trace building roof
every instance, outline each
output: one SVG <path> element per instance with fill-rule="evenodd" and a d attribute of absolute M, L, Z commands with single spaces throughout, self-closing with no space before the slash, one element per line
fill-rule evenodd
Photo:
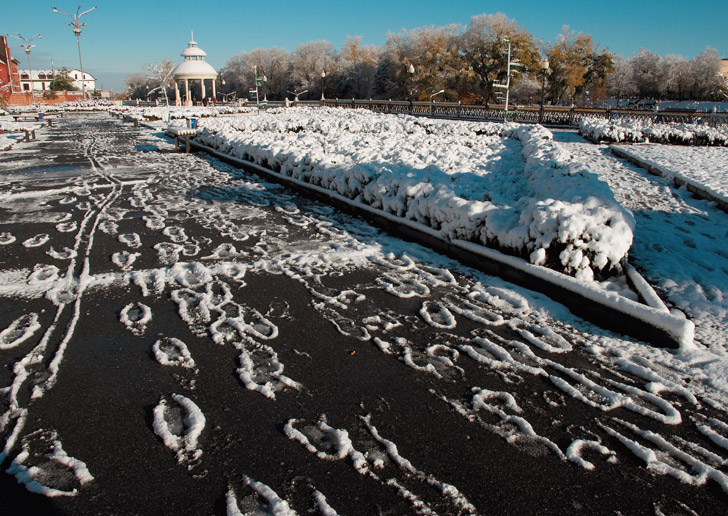
<path fill-rule="evenodd" d="M 194 40 L 193 35 L 191 35 L 191 39 L 188 43 L 188 47 L 180 54 L 185 59 L 173 71 L 173 77 L 175 80 L 182 79 L 215 79 L 218 75 L 214 68 L 208 63 L 203 60 L 207 53 L 199 48 Z"/>
<path fill-rule="evenodd" d="M 204 79 L 217 77 L 217 73 L 211 65 L 203 61 L 183 61 L 174 69 L 173 76 L 176 80 L 177 78 L 185 79 L 198 78 L 196 79 L 204 78 Z"/>

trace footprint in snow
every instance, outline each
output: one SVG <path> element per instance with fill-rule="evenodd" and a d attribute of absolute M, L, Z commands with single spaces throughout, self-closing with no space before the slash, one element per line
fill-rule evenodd
<path fill-rule="evenodd" d="M 284 366 L 278 359 L 277 353 L 269 346 L 259 344 L 248 347 L 238 343 L 238 348 L 241 352 L 240 359 L 240 367 L 236 370 L 241 381 L 248 390 L 255 391 L 271 399 L 276 399 L 275 392 L 287 387 L 300 390 L 303 386 L 283 374 Z"/>
<path fill-rule="evenodd" d="M 185 242 L 188 238 L 185 232 L 184 228 L 176 226 L 168 226 L 163 229 L 162 233 L 169 238 L 172 242 L 179 243 Z"/>
<path fill-rule="evenodd" d="M 55 226 L 58 232 L 65 233 L 76 231 L 77 227 L 78 227 L 77 222 L 73 221 L 69 221 L 71 222 L 65 222 L 59 223 Z"/>
<path fill-rule="evenodd" d="M 132 248 L 136 248 L 141 247 L 141 243 L 140 236 L 136 233 L 124 233 L 118 235 L 118 241 Z"/>
<path fill-rule="evenodd" d="M 4 232 L 0 233 L 0 245 L 8 245 L 13 243 L 16 241 L 16 237 L 11 234 L 12 233 L 7 232 Z"/>
<path fill-rule="evenodd" d="M 130 253 L 127 251 L 120 251 L 122 252 L 113 253 L 111 259 L 112 263 L 113 263 L 121 269 L 127 271 L 131 270 L 133 264 L 140 255 L 140 253 Z"/>
<path fill-rule="evenodd" d="M 203 453 L 198 444 L 198 440 L 206 424 L 206 418 L 197 405 L 189 399 L 179 394 L 173 394 L 171 403 L 163 398 L 153 411 L 153 431 L 161 439 L 165 446 L 176 453 L 178 463 L 188 463 L 188 469 L 192 469 L 200 459 Z"/>
<path fill-rule="evenodd" d="M 165 222 L 162 217 L 154 216 L 143 216 L 142 219 L 144 220 L 146 227 L 152 230 L 159 230 L 165 228 Z"/>
<path fill-rule="evenodd" d="M 155 244 L 154 247 L 158 254 L 158 258 L 161 264 L 166 265 L 171 265 L 176 263 L 179 261 L 180 253 L 182 253 L 184 249 L 183 245 L 169 242 L 162 242 L 164 243 Z"/>
<path fill-rule="evenodd" d="M 19 483 L 23 483 L 29 491 L 51 497 L 72 497 L 78 495 L 78 489 L 94 480 L 86 465 L 83 461 L 69 456 L 64 449 L 55 431 L 39 430 L 25 436 L 22 440 L 22 450 L 12 462 L 7 472 L 15 476 Z"/>
<path fill-rule="evenodd" d="M 227 515 L 232 516 L 259 515 L 291 516 L 295 516 L 297 513 L 291 509 L 287 501 L 283 499 L 269 486 L 245 476 L 243 480 L 249 494 L 245 494 L 237 495 L 234 488 L 231 485 L 226 496 Z M 326 514 L 335 514 L 335 512 L 330 512 Z"/>
<path fill-rule="evenodd" d="M 105 220 L 101 222 L 98 227 L 104 233 L 109 235 L 114 236 L 118 234 L 118 225 L 116 222 L 109 220 Z"/>
<path fill-rule="evenodd" d="M 196 364 L 189 351 L 185 343 L 175 338 L 165 337 L 158 340 L 154 343 L 152 348 L 155 358 L 161 365 L 168 366 L 177 366 L 188 369 L 194 369 Z"/>
<path fill-rule="evenodd" d="M 58 267 L 51 265 L 36 264 L 33 271 L 29 276 L 27 281 L 30 285 L 54 281 L 58 279 L 59 275 L 59 271 Z"/>
<path fill-rule="evenodd" d="M 120 313 L 120 320 L 133 334 L 138 336 L 144 333 L 147 324 L 152 318 L 152 313 L 150 307 L 138 302 L 136 303 L 130 303 L 123 308 Z"/>
<path fill-rule="evenodd" d="M 48 242 L 50 238 L 48 234 L 42 233 L 44 234 L 39 234 L 35 236 L 24 241 L 22 245 L 27 248 L 39 247 L 43 245 Z"/>
<path fill-rule="evenodd" d="M 21 316 L 17 319 L 4 330 L 0 331 L 0 350 L 10 349 L 15 347 L 32 337 L 41 326 L 38 321 L 38 316 L 35 312 Z"/>
<path fill-rule="evenodd" d="M 77 255 L 76 251 L 65 246 L 62 251 L 57 251 L 52 247 L 45 253 L 53 258 L 62 260 L 75 258 Z"/>

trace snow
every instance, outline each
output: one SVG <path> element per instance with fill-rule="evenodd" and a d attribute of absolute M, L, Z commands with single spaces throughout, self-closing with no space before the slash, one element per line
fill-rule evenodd
<path fill-rule="evenodd" d="M 361 110 L 313 109 L 272 110 L 254 115 L 200 120 L 195 141 L 229 154 L 273 169 L 285 175 L 328 190 L 360 203 L 434 228 L 442 238 L 475 241 L 525 256 L 588 280 L 598 271 L 619 268 L 632 243 L 631 218 L 615 201 L 608 187 L 554 143 L 550 132 L 542 127 L 424 120 L 413 117 L 382 115 Z"/>
<path fill-rule="evenodd" d="M 728 146 L 728 125 L 724 124 L 713 127 L 708 125 L 680 123 L 665 123 L 633 119 L 627 117 L 614 120 L 610 120 L 591 118 L 585 118 L 580 121 L 579 132 L 593 140 L 616 142 L 642 142 L 665 143 L 688 145 Z"/>
<path fill-rule="evenodd" d="M 703 191 L 708 193 L 728 206 L 728 149 L 719 147 L 695 147 L 681 148 L 669 145 L 651 144 L 649 145 L 619 146 L 621 151 L 658 170 L 662 176 L 671 179 L 678 179 Z"/>
<path fill-rule="evenodd" d="M 728 333 L 728 251 L 725 244 L 728 215 L 713 203 L 695 198 L 684 188 L 674 187 L 669 171 L 679 169 L 680 176 L 704 188 L 722 192 L 728 176 L 728 149 L 721 147 L 707 148 L 657 145 L 619 146 L 623 150 L 645 159 L 654 153 L 656 167 L 665 168 L 666 178 L 657 177 L 612 155 L 608 146 L 588 143 L 571 133 L 563 132 L 557 134 L 557 140 L 580 160 L 590 163 L 590 167 L 609 183 L 620 203 L 632 212 L 636 220 L 634 243 L 630 252 L 630 261 L 655 288 L 673 311 L 683 311 L 695 324 L 695 340 L 700 349 L 704 346 L 721 356 L 725 355 L 725 337 Z M 725 373 L 721 365 L 711 376 L 722 377 Z"/>
<path fill-rule="evenodd" d="M 315 322 L 329 324 L 340 334 L 332 346 L 365 350 L 402 368 L 396 379 L 413 392 L 424 391 L 442 417 L 461 418 L 446 437 L 455 439 L 461 426 L 495 434 L 505 446 L 553 457 L 564 466 L 607 474 L 618 460 L 625 475 L 632 475 L 631 453 L 656 475 L 668 475 L 692 487 L 712 481 L 728 492 L 725 469 L 728 434 L 728 372 L 725 247 L 727 216 L 712 205 L 613 157 L 606 146 L 595 146 L 570 133 L 556 133 L 554 143 L 539 129 L 477 135 L 455 124 L 375 117 L 401 146 L 410 137 L 421 156 L 398 156 L 399 161 L 424 165 L 410 177 L 400 162 L 398 187 L 413 198 L 383 197 L 397 212 L 428 188 L 421 178 L 450 180 L 451 198 L 472 204 L 477 176 L 529 174 L 539 184 L 529 187 L 490 178 L 502 210 L 521 192 L 568 192 L 570 177 L 544 169 L 562 162 L 597 191 L 609 186 L 611 198 L 626 221 L 634 216 L 634 241 L 629 251 L 630 261 L 666 301 L 654 296 L 642 309 L 647 316 L 677 322 L 682 311 L 695 323 L 695 339 L 678 350 L 660 349 L 587 324 L 547 297 L 477 272 L 426 249 L 395 239 L 323 205 L 303 202 L 281 188 L 194 155 L 162 154 L 148 158 L 157 170 L 144 181 L 119 181 L 120 168 L 94 172 L 63 186 L 37 181 L 3 179 L 0 207 L 27 218 L 27 229 L 9 222 L 0 234 L 4 253 L 35 253 L 38 258 L 21 268 L 10 260 L 0 270 L 0 294 L 9 312 L 0 328 L 0 351 L 5 352 L 0 423 L 1 457 L 27 488 L 49 496 L 78 496 L 93 479 L 95 457 L 87 457 L 51 430 L 36 433 L 36 426 L 47 422 L 37 404 L 77 353 L 65 354 L 67 346 L 82 348 L 76 322 L 91 315 L 90 294 L 105 298 L 114 331 L 147 350 L 147 356 L 130 346 L 121 353 L 136 354 L 165 376 L 149 407 L 122 414 L 148 433 L 138 444 L 150 442 L 185 468 L 225 479 L 227 514 L 337 512 L 315 485 L 308 486 L 308 499 L 282 476 L 270 475 L 277 463 L 255 472 L 253 463 L 228 467 L 223 435 L 238 430 L 213 411 L 219 398 L 241 403 L 232 410 L 248 410 L 259 399 L 262 407 L 286 411 L 266 437 L 283 457 L 291 447 L 310 460 L 348 468 L 374 493 L 387 491 L 419 514 L 474 514 L 483 511 L 459 482 L 465 476 L 428 468 L 410 451 L 423 445 L 389 433 L 397 431 L 398 412 L 367 400 L 364 392 L 347 414 L 309 384 L 304 366 L 289 363 L 295 356 L 317 375 L 337 373 L 321 366 L 321 351 L 306 345 L 288 303 L 305 305 Z M 460 156 L 441 148 L 426 153 L 427 130 L 454 134 L 452 142 L 481 142 L 482 167 L 465 151 L 462 168 L 435 171 L 429 161 L 460 163 Z M 251 283 L 265 284 L 270 277 L 299 289 L 296 297 L 259 302 Z M 216 391 L 205 382 L 190 381 L 201 376 L 232 377 L 239 390 Z M 577 217 L 559 229 L 572 238 L 581 230 L 572 228 L 588 208 L 563 204 L 561 214 Z M 62 214 L 41 212 L 37 223 L 29 206 L 53 199 Z M 589 430 L 567 419 L 567 407 L 597 421 Z M 603 291 L 601 284 L 566 277 L 561 284 Z M 533 250 L 538 263 L 550 260 L 546 246 Z M 204 370 L 227 352 L 227 368 Z M 330 160 L 336 140 L 318 140 Z M 175 395 L 166 382 L 179 381 L 185 392 Z M 375 143 L 376 133 L 346 136 Z M 457 235 L 453 243 L 486 249 Z M 520 260 L 521 265 L 549 274 L 556 272 Z M 447 224 L 465 219 L 452 209 Z M 468 452 L 468 440 L 449 443 Z M 351 119 L 357 129 L 376 123 Z M 613 292 L 614 303 L 634 302 Z M 105 142 L 91 139 L 96 150 L 100 154 Z M 240 483 L 240 468 L 251 468 Z M 674 329 L 689 332 L 692 322 Z M 123 152 L 108 144 L 107 153 Z M 232 117 L 220 126 L 241 122 Z M 255 439 L 243 446 L 261 446 Z"/>

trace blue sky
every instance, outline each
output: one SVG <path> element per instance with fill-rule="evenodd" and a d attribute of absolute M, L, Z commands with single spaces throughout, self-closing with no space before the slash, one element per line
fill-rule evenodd
<path fill-rule="evenodd" d="M 590 34 L 603 48 L 628 57 L 643 47 L 661 55 L 678 54 L 691 59 L 708 45 L 728 59 L 728 1 L 683 0 L 537 1 L 383 0 L 328 2 L 316 0 L 244 2 L 240 0 L 149 2 L 101 0 L 82 4 L 82 11 L 97 5 L 98 9 L 81 18 L 87 25 L 80 36 L 84 68 L 96 76 L 105 89 L 122 91 L 127 74 L 142 72 L 145 65 L 170 58 L 178 63 L 192 31 L 200 47 L 208 53 L 208 62 L 217 69 L 223 67 L 232 56 L 252 49 L 277 47 L 293 51 L 299 44 L 321 39 L 328 40 L 339 50 L 348 35 L 361 35 L 365 44 L 383 45 L 387 33 L 433 25 L 466 24 L 475 14 L 503 12 L 544 42 L 554 41 L 565 24 L 575 31 Z M 27 38 L 41 32 L 43 39 L 36 41 L 30 57 L 32 68 L 50 68 L 52 58 L 56 67 L 78 67 L 78 55 L 75 37 L 67 25 L 69 18 L 52 12 L 52 5 L 65 12 L 74 13 L 79 4 L 63 0 L 28 0 L 24 2 L 3 0 L 0 9 L 0 33 L 21 34 Z M 17 40 L 10 38 L 11 52 L 27 68 L 26 56 Z"/>

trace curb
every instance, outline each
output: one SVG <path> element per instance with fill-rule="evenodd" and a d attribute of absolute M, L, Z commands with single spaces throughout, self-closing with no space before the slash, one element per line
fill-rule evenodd
<path fill-rule="evenodd" d="M 425 246 L 488 274 L 496 276 L 525 288 L 539 292 L 564 305 L 574 314 L 607 330 L 614 331 L 646 341 L 660 347 L 677 348 L 687 348 L 693 345 L 694 324 L 685 318 L 672 314 L 662 306 L 655 307 L 633 301 L 611 292 L 587 285 L 572 277 L 546 268 L 533 265 L 523 259 L 505 254 L 473 243 L 459 240 L 451 241 L 444 240 L 436 230 L 422 224 L 398 217 L 355 201 L 329 190 L 284 175 L 249 161 L 239 159 L 192 140 L 190 145 L 225 162 L 297 190 L 307 196 L 334 206 L 343 211 L 362 218 L 389 233 Z M 649 295 L 643 297 L 651 300 Z"/>

